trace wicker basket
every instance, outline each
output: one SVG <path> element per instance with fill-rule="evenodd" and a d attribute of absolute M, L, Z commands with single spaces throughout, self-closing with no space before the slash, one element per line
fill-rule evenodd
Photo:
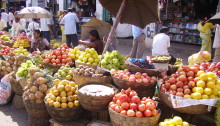
<path fill-rule="evenodd" d="M 45 105 L 44 103 L 40 103 L 38 104 L 34 102 L 30 101 L 23 101 L 27 112 L 30 117 L 37 118 L 48 118 L 50 117 L 47 110 Z"/>
<path fill-rule="evenodd" d="M 124 80 L 117 78 L 113 76 L 112 77 L 114 82 L 117 87 L 118 85 L 119 90 L 124 89 L 126 90 L 127 89 L 130 87 L 131 89 L 136 91 L 138 94 L 138 96 L 142 98 L 143 97 L 150 97 L 152 98 L 154 96 L 156 87 L 156 81 L 153 83 L 138 83 Z"/>
<path fill-rule="evenodd" d="M 61 66 L 56 66 L 51 64 L 43 63 L 43 67 L 45 68 L 53 71 L 53 73 L 55 73 L 59 70 Z"/>
<path fill-rule="evenodd" d="M 110 119 L 113 126 L 156 126 L 160 117 L 161 114 L 159 110 L 159 114 L 157 116 L 149 117 L 138 118 L 136 117 L 130 117 L 126 115 L 121 115 L 123 114 L 118 113 L 113 110 L 109 108 Z"/>
<path fill-rule="evenodd" d="M 9 79 L 12 89 L 15 93 L 16 95 L 21 96 L 22 96 L 23 92 L 24 92 L 22 87 L 18 81 L 15 81 L 17 80 L 12 77 L 12 76 L 10 77 L 9 78 Z"/>
<path fill-rule="evenodd" d="M 125 64 L 126 64 L 127 69 L 128 69 L 132 72 L 137 72 L 146 73 L 150 76 L 159 76 L 160 72 L 159 70 L 155 69 L 147 69 L 141 68 L 132 63 L 127 60 Z"/>
<path fill-rule="evenodd" d="M 170 65 L 169 63 L 168 68 L 168 74 L 170 75 L 176 73 L 176 71 L 177 71 L 179 67 L 178 67 L 174 65 Z"/>
<path fill-rule="evenodd" d="M 79 68 L 79 65 L 87 66 L 94 69 L 97 69 L 97 66 L 87 64 L 83 63 L 75 62 L 76 69 L 77 68 Z"/>
<path fill-rule="evenodd" d="M 25 106 L 24 105 L 22 96 L 17 95 L 16 94 L 13 98 L 12 104 L 14 108 L 19 109 L 25 109 Z"/>
<path fill-rule="evenodd" d="M 19 82 L 22 88 L 24 88 L 27 84 L 27 78 L 23 78 L 19 80 Z"/>
<path fill-rule="evenodd" d="M 182 113 L 193 114 L 205 114 L 214 112 L 215 108 L 213 107 L 212 106 L 211 111 L 208 111 L 208 105 L 193 105 L 186 107 L 178 108 L 174 108 L 170 99 L 169 94 L 161 93 L 161 92 L 159 93 L 160 97 L 165 104 L 170 108 Z"/>
<path fill-rule="evenodd" d="M 74 75 L 73 78 L 73 79 L 77 85 L 86 84 L 91 83 L 95 83 L 108 84 L 112 82 L 112 77 L 111 76 L 97 77 L 93 77 L 89 76 L 91 77 L 81 76 Z"/>
<path fill-rule="evenodd" d="M 83 110 L 80 106 L 72 108 L 68 108 L 62 109 L 64 108 L 58 108 L 52 107 L 46 104 L 46 106 L 47 110 L 52 118 L 58 121 L 64 122 L 76 120 L 78 119 L 83 111 Z"/>
<path fill-rule="evenodd" d="M 108 106 L 112 99 L 114 95 L 114 94 L 110 96 L 99 96 L 101 97 L 86 95 L 87 94 L 83 94 L 78 91 L 78 98 L 82 107 L 87 110 L 92 111 L 98 112 L 101 111 L 106 111 L 108 108 Z M 119 91 L 113 86 L 109 84 L 104 84 L 105 85 L 103 86 L 107 86 L 114 89 L 115 93 Z M 82 84 L 84 85 L 80 85 L 79 88 L 79 89 L 83 87 L 84 86 L 89 85 L 91 84 Z M 103 85 L 103 84 L 99 84 L 99 85 Z"/>

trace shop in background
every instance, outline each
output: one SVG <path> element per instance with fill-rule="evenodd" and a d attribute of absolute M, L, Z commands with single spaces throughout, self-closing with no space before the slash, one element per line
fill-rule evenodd
<path fill-rule="evenodd" d="M 163 25 L 164 25 L 170 28 L 170 32 L 169 35 L 171 39 L 171 41 L 176 42 L 186 43 L 195 44 L 201 45 L 201 41 L 198 30 L 196 28 L 199 21 L 205 17 L 211 18 L 209 17 L 213 16 L 216 12 L 217 7 L 218 3 L 218 0 L 208 0 L 210 1 L 204 0 L 159 0 L 161 13 L 160 15 Z M 201 9 L 201 8 L 205 8 L 206 9 Z"/>

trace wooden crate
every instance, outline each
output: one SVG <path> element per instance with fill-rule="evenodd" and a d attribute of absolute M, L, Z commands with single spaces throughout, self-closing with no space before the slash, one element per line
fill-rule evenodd
<path fill-rule="evenodd" d="M 107 122 L 98 120 L 94 120 L 90 122 L 87 126 L 112 126 L 110 122 Z"/>
<path fill-rule="evenodd" d="M 59 122 L 53 119 L 50 119 L 49 122 L 50 122 L 50 126 L 87 126 L 90 121 L 88 120 L 82 119 L 76 120 L 78 121 L 64 122 Z"/>

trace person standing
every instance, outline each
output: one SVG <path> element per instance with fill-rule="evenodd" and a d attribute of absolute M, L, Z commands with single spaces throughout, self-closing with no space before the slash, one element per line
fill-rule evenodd
<path fill-rule="evenodd" d="M 14 9 L 11 7 L 9 9 L 9 15 L 8 13 L 9 21 L 9 26 L 12 27 L 13 21 L 15 18 L 13 14 Z"/>
<path fill-rule="evenodd" d="M 62 43 L 65 43 L 66 41 L 66 35 L 64 33 L 64 26 L 62 25 L 59 27 L 61 28 L 62 36 Z M 67 12 L 68 11 L 64 10 L 62 15 L 60 16 L 59 21 L 60 22 L 67 13 Z"/>
<path fill-rule="evenodd" d="M 13 20 L 12 29 L 12 35 L 13 37 L 18 35 L 22 30 L 23 32 L 25 28 L 22 27 L 22 21 L 21 23 L 20 18 L 15 18 L 14 22 Z"/>
<path fill-rule="evenodd" d="M 202 40 L 202 46 L 200 51 L 209 51 L 207 52 L 211 53 L 211 43 L 212 45 L 211 41 L 212 31 L 213 26 L 212 23 L 207 22 L 206 24 L 205 22 L 207 19 L 207 17 L 205 17 L 204 20 L 200 21 L 197 26 L 197 29 L 200 33 L 200 37 Z"/>
<path fill-rule="evenodd" d="M 215 35 L 213 44 L 213 48 L 215 48 L 215 52 L 213 60 L 213 62 L 220 62 L 220 25 L 218 24 L 217 24 L 215 30 L 216 28 L 215 32 Z"/>
<path fill-rule="evenodd" d="M 50 33 L 54 33 L 53 32 L 51 28 L 51 22 L 50 18 L 41 18 L 40 21 L 40 25 L 42 36 L 47 39 L 48 42 L 50 42 Z M 44 8 L 47 10 L 48 10 L 48 7 Z"/>
<path fill-rule="evenodd" d="M 9 24 L 9 17 L 5 10 L 6 9 L 1 9 L 1 14 L 2 20 L 4 20 L 7 24 L 7 28 L 10 29 L 11 28 Z"/>
<path fill-rule="evenodd" d="M 130 57 L 133 58 L 141 58 L 143 56 L 145 47 L 145 41 L 146 35 L 144 33 L 143 29 L 140 28 L 136 26 L 132 25 L 133 39 L 133 43 L 132 48 L 130 53 Z"/>
<path fill-rule="evenodd" d="M 7 23 L 3 20 L 2 19 L 0 14 L 0 31 L 6 31 L 7 29 Z"/>
<path fill-rule="evenodd" d="M 170 54 L 168 53 L 168 49 L 170 46 L 170 37 L 168 36 L 169 30 L 169 28 L 163 26 L 161 29 L 159 34 L 155 35 L 153 39 L 152 52 L 152 56 L 168 55 L 170 55 L 171 56 L 171 60 L 170 60 L 169 64 L 174 64 L 176 62 L 176 58 L 174 57 Z"/>
<path fill-rule="evenodd" d="M 73 47 L 74 47 L 78 45 L 78 38 L 77 34 L 76 23 L 80 21 L 79 20 L 76 14 L 72 13 L 73 12 L 72 9 L 68 9 L 68 11 L 67 15 L 64 16 L 60 23 L 62 25 L 64 25 L 64 33 L 66 36 L 66 40 L 68 47 L 71 47 L 71 43 Z"/>

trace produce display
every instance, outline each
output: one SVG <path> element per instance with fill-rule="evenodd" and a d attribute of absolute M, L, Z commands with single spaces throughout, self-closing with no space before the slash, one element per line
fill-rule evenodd
<path fill-rule="evenodd" d="M 31 68 L 29 71 L 30 77 L 27 81 L 27 86 L 24 87 L 24 91 L 23 96 L 22 95 L 24 101 L 31 101 L 37 103 L 43 103 L 44 101 L 44 99 L 48 90 L 51 86 L 51 84 L 52 78 L 41 70 L 36 68 Z"/>
<path fill-rule="evenodd" d="M 164 76 L 162 80 L 161 79 L 162 83 L 160 90 L 162 92 L 175 95 L 186 98 L 199 99 L 208 99 L 217 98 L 218 94 L 218 93 L 220 90 L 220 81 L 217 77 L 215 73 L 211 72 L 207 72 L 207 73 L 201 70 L 200 69 L 200 72 L 198 68 L 193 66 L 189 67 L 188 66 L 184 66 L 179 68 L 176 74 L 172 74 L 170 77 Z"/>
<path fill-rule="evenodd" d="M 9 53 L 9 56 L 7 60 L 3 60 L 1 63 L 0 72 L 1 70 L 0 74 L 2 75 L 6 75 L 13 71 L 16 72 L 20 66 L 25 60 L 26 57 L 23 55 L 15 56 L 15 54 L 13 53 Z"/>
<path fill-rule="evenodd" d="M 31 76 L 29 72 L 30 69 L 33 68 L 38 68 L 29 60 L 25 61 L 27 62 L 21 64 L 21 66 L 18 70 L 16 74 L 19 78 L 20 77 L 29 78 Z"/>
<path fill-rule="evenodd" d="M 72 60 L 77 60 L 82 53 L 82 51 L 80 51 L 78 47 L 73 48 L 75 49 L 70 49 L 68 54 Z M 96 57 L 95 55 L 93 58 Z"/>
<path fill-rule="evenodd" d="M 70 68 L 69 66 L 62 66 L 54 76 L 58 78 L 65 78 L 67 80 L 72 80 L 72 78 L 74 74 L 74 68 Z"/>
<path fill-rule="evenodd" d="M 79 76 L 83 76 L 90 77 L 88 76 L 93 77 L 103 77 L 104 76 L 102 72 L 94 69 L 93 68 L 89 68 L 88 66 L 79 65 L 79 68 L 77 68 L 74 70 L 74 74 Z"/>
<path fill-rule="evenodd" d="M 66 44 L 64 44 L 59 48 L 58 48 L 50 53 L 49 55 L 45 55 L 44 62 L 48 64 L 56 65 L 60 66 L 71 65 L 73 64 L 72 60 L 68 55 L 69 49 Z"/>
<path fill-rule="evenodd" d="M 192 66 L 192 67 L 196 67 L 200 70 L 202 70 L 206 72 L 214 72 L 219 78 L 220 76 L 220 62 L 216 63 L 218 62 L 211 62 L 213 63 L 205 62 L 203 63 L 197 63 L 193 65 Z"/>
<path fill-rule="evenodd" d="M 91 65 L 97 66 L 100 60 L 99 56 L 95 49 L 93 48 L 89 49 L 91 48 L 88 48 L 84 51 L 86 52 L 82 52 L 79 57 L 77 61 L 75 62 L 83 63 Z"/>
<path fill-rule="evenodd" d="M 51 40 L 50 43 L 53 47 L 57 48 L 63 45 L 63 43 L 59 42 L 58 42 L 55 40 Z"/>
<path fill-rule="evenodd" d="M 22 47 L 15 49 L 13 52 L 13 53 L 26 55 L 31 54 L 27 51 L 28 50 L 23 48 L 23 47 Z"/>
<path fill-rule="evenodd" d="M 7 41 L 11 41 L 9 36 L 5 35 L 2 35 L 0 38 L 0 40 Z"/>
<path fill-rule="evenodd" d="M 159 56 L 153 56 L 151 57 L 151 61 L 155 63 L 160 63 L 165 62 L 163 63 L 167 62 L 168 64 L 169 60 L 170 62 L 171 56 L 167 55 L 163 55 Z"/>
<path fill-rule="evenodd" d="M 77 96 L 78 87 L 73 81 L 63 80 L 55 79 L 54 81 L 54 85 L 50 90 L 48 94 L 46 95 L 45 99 L 45 103 L 46 103 L 50 106 L 57 108 L 72 108 L 78 106 L 79 106 L 79 102 Z"/>
<path fill-rule="evenodd" d="M 25 47 L 30 47 L 30 45 L 29 41 L 31 41 L 31 38 L 26 35 L 28 34 L 24 33 L 21 33 L 13 38 L 16 40 L 13 46 L 14 48 Z"/>
<path fill-rule="evenodd" d="M 111 52 L 106 52 L 105 56 L 104 54 L 104 59 L 102 59 L 101 63 L 101 67 L 109 70 L 113 69 L 117 70 L 121 70 L 126 68 L 125 63 L 125 61 L 124 57 L 117 51 L 115 50 Z"/>
<path fill-rule="evenodd" d="M 157 103 L 153 100 L 149 98 L 144 97 L 141 99 L 140 99 L 135 91 L 130 89 L 124 90 L 122 88 L 121 92 L 117 93 L 113 98 L 112 102 L 110 102 L 109 107 L 116 112 L 122 114 L 122 115 L 126 115 L 132 117 L 144 118 L 145 117 L 157 116 L 159 113 L 157 109 L 156 110 Z"/>
<path fill-rule="evenodd" d="M 148 69 L 155 69 L 155 66 L 153 64 L 149 63 L 149 61 L 145 58 L 141 58 L 137 59 L 133 58 L 130 58 L 129 61 L 130 62 L 137 66 L 141 68 Z"/>
<path fill-rule="evenodd" d="M 98 96 L 96 97 L 101 96 L 107 96 L 114 95 L 114 90 L 112 88 L 102 85 L 90 84 L 92 85 L 88 85 L 84 86 L 77 91 L 80 92 L 80 93 L 92 96 Z"/>
<path fill-rule="evenodd" d="M 0 55 L 7 55 L 12 52 L 13 52 L 14 48 L 11 48 L 7 46 L 0 46 Z"/>
<path fill-rule="evenodd" d="M 182 118 L 178 116 L 176 116 L 171 119 L 166 119 L 162 122 L 159 123 L 159 126 L 190 126 L 188 122 L 182 120 Z"/>
<path fill-rule="evenodd" d="M 111 70 L 111 75 L 117 78 L 128 81 L 139 83 L 154 83 L 156 81 L 156 77 L 155 76 L 149 77 L 147 73 L 142 73 L 138 72 L 134 73 L 129 72 L 129 70 L 127 69 L 123 70 L 115 71 L 117 70 Z"/>

